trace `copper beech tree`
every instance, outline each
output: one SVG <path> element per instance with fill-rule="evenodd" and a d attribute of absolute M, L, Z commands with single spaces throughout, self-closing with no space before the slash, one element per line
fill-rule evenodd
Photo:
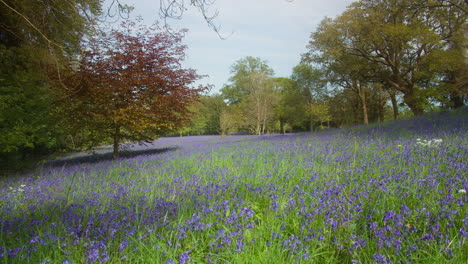
<path fill-rule="evenodd" d="M 203 91 L 203 87 L 194 88 L 192 83 L 203 76 L 198 75 L 194 69 L 183 68 L 181 64 L 185 58 L 186 46 L 181 44 L 184 31 L 169 34 L 155 26 L 151 27 L 140 25 L 132 21 L 124 21 L 119 28 L 92 40 L 83 55 L 79 70 L 81 82 L 80 88 L 76 94 L 70 97 L 70 101 L 79 113 L 81 124 L 96 135 L 113 139 L 113 157 L 118 158 L 120 144 L 125 141 L 138 142 L 151 140 L 165 132 L 175 128 L 188 119 L 188 113 L 187 106 Z"/>

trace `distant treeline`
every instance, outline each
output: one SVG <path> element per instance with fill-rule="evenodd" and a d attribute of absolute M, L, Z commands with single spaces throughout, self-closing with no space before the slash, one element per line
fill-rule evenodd
<path fill-rule="evenodd" d="M 192 69 L 182 69 L 180 63 L 184 58 L 185 46 L 180 44 L 184 32 L 167 32 L 156 27 L 143 27 L 137 22 L 126 21 L 118 30 L 102 30 L 100 22 L 112 13 L 97 0 L 46 1 L 29 1 L 8 0 L 0 2 L 0 166 L 15 160 L 29 160 L 31 156 L 66 150 L 88 149 L 100 144 L 114 144 L 114 158 L 119 155 L 119 145 L 126 141 L 150 140 L 165 135 L 229 134 L 239 132 L 255 134 L 304 131 L 397 119 L 409 115 L 418 115 L 441 108 L 459 108 L 467 103 L 468 71 L 466 56 L 467 42 L 465 36 L 468 3 L 462 0 L 442 0 L 432 1 L 402 0 L 398 1 L 366 0 L 357 1 L 338 17 L 324 19 L 312 33 L 305 53 L 289 78 L 276 77 L 266 61 L 256 57 L 244 57 L 231 66 L 231 78 L 218 95 L 200 96 L 205 88 L 192 88 L 193 82 L 201 77 Z M 118 1 L 113 1 L 117 15 L 123 16 L 133 9 Z"/>
<path fill-rule="evenodd" d="M 182 134 L 226 134 L 241 131 L 257 134 L 280 132 L 313 130 L 330 126 L 337 127 L 395 119 L 441 109 L 458 108 L 467 104 L 468 94 L 467 40 L 465 36 L 468 5 L 464 0 L 444 0 L 430 1 L 408 0 L 391 1 L 377 0 L 361 0 L 352 4 L 339 16 L 333 19 L 325 18 L 313 32 L 300 64 L 294 67 L 290 78 L 275 78 L 273 71 L 262 58 L 248 57 L 239 60 L 232 65 L 230 82 L 221 89 L 221 94 L 202 98 L 200 102 L 193 105 L 194 118 L 189 126 L 179 131 Z"/>

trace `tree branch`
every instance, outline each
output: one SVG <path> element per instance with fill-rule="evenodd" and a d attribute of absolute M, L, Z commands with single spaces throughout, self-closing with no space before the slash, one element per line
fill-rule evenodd
<path fill-rule="evenodd" d="M 0 0 L 0 2 L 4 4 L 7 8 L 11 10 L 22 18 L 36 31 L 50 44 L 52 44 L 60 48 L 61 50 L 64 47 L 56 43 L 51 40 L 39 29 L 25 16 L 19 12 L 14 8 L 7 4 L 4 0 Z"/>

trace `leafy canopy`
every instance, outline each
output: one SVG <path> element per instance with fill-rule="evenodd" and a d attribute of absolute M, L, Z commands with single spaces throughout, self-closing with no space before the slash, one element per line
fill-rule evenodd
<path fill-rule="evenodd" d="M 71 100 L 78 115 L 100 135 L 113 138 L 114 144 L 114 157 L 118 156 L 118 147 L 122 140 L 135 141 L 149 140 L 177 127 L 187 120 L 188 106 L 199 94 L 204 88 L 195 88 L 191 86 L 194 81 L 202 77 L 195 70 L 183 68 L 181 63 L 185 58 L 186 46 L 181 44 L 184 31 L 170 34 L 161 30 L 155 26 L 151 27 L 140 25 L 132 21 L 124 21 L 120 28 L 91 40 L 89 49 L 84 52 L 79 73 L 83 81 L 82 89 Z"/>

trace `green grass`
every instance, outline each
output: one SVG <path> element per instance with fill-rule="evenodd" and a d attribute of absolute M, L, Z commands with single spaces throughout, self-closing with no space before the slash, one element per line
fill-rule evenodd
<path fill-rule="evenodd" d="M 467 187 L 467 129 L 463 122 L 441 125 L 435 130 L 414 131 L 415 125 L 408 121 L 411 128 L 403 123 L 357 128 L 283 137 L 258 138 L 254 140 L 229 142 L 224 138 L 192 147 L 187 140 L 185 148 L 160 155 L 71 167 L 4 180 L 0 184 L 1 203 L 0 250 L 2 263 L 100 263 L 184 263 L 183 253 L 188 251 L 189 263 L 321 263 L 464 263 L 468 256 L 467 239 L 462 231 L 467 231 L 468 196 L 458 191 Z M 415 143 L 417 138 L 443 138 L 441 146 L 424 147 Z M 16 191 L 22 183 L 25 191 Z M 97 251 L 97 259 L 91 256 Z M 14 254 L 10 251 L 21 248 Z"/>

